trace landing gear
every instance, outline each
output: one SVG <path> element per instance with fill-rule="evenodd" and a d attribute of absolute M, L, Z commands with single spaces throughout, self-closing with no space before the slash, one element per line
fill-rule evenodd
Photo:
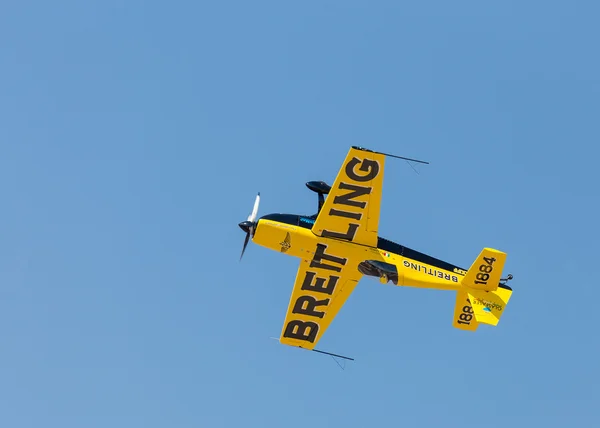
<path fill-rule="evenodd" d="M 500 279 L 500 283 L 505 286 L 508 281 L 513 279 L 513 275 L 512 274 L 508 274 L 507 278 L 504 278 Z"/>
<path fill-rule="evenodd" d="M 364 275 L 370 276 L 377 277 L 382 284 L 386 284 L 391 281 L 394 285 L 398 285 L 398 274 L 397 267 L 392 264 L 375 260 L 365 260 L 358 265 L 358 270 Z"/>

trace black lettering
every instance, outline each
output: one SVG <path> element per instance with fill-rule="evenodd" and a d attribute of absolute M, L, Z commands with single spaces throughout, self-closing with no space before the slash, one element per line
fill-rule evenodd
<path fill-rule="evenodd" d="M 489 274 L 485 273 L 477 273 L 476 278 L 478 280 L 483 282 L 480 283 L 486 284 L 489 278 Z"/>
<path fill-rule="evenodd" d="M 320 277 L 316 277 L 316 272 L 307 271 L 304 281 L 302 285 L 301 289 L 304 290 L 322 293 L 332 295 L 339 278 L 338 276 L 330 276 L 326 287 L 325 284 L 325 279 Z"/>
<path fill-rule="evenodd" d="M 334 256 L 329 254 L 325 254 L 325 250 L 327 246 L 323 244 L 317 244 L 315 253 L 311 262 L 310 265 L 311 268 L 319 268 L 331 270 L 338 272 L 341 272 L 341 267 L 321 263 L 321 260 L 325 260 L 342 265 L 343 266 L 347 263 L 347 259 Z"/>
<path fill-rule="evenodd" d="M 420 271 L 420 267 L 417 266 L 417 264 L 413 263 L 410 264 L 411 268 L 411 269 L 415 270 Z"/>
<path fill-rule="evenodd" d="M 335 196 L 334 199 L 333 204 L 338 204 L 350 206 L 357 207 L 364 209 L 366 205 L 366 202 L 362 202 L 351 200 L 363 195 L 367 195 L 371 193 L 372 188 L 350 184 L 345 183 L 341 182 L 338 188 L 341 190 L 351 190 L 351 192 L 344 195 Z"/>
<path fill-rule="evenodd" d="M 487 273 L 491 273 L 493 269 L 494 268 L 490 265 L 480 265 L 479 270 L 480 272 Z"/>
<path fill-rule="evenodd" d="M 462 321 L 469 322 L 472 320 L 473 316 L 472 314 L 466 313 L 462 313 L 459 315 L 459 319 Z"/>
<path fill-rule="evenodd" d="M 283 336 L 289 338 L 307 341 L 314 343 L 319 329 L 319 327 L 317 323 L 309 321 L 291 320 L 287 325 Z"/>
<path fill-rule="evenodd" d="M 488 265 L 492 265 L 496 260 L 495 258 L 483 257 L 483 259 Z"/>
<path fill-rule="evenodd" d="M 327 230 L 323 230 L 322 235 L 323 237 L 343 239 L 349 241 L 353 241 L 359 226 L 359 224 L 349 223 L 348 226 L 348 231 L 345 233 L 335 232 Z"/>
<path fill-rule="evenodd" d="M 292 312 L 295 313 L 321 318 L 326 314 L 322 311 L 317 311 L 314 309 L 318 306 L 327 306 L 330 300 L 329 298 L 321 300 L 317 300 L 312 296 L 300 296 L 296 301 Z"/>
<path fill-rule="evenodd" d="M 365 159 L 361 161 L 361 160 L 355 157 L 346 164 L 345 171 L 348 177 L 354 181 L 363 182 L 369 181 L 373 179 L 378 176 L 379 170 L 379 163 L 374 160 Z M 357 164 L 361 164 L 359 171 L 367 172 L 367 175 L 357 175 L 354 168 Z"/>
<path fill-rule="evenodd" d="M 334 209 L 330 209 L 329 214 L 329 215 L 334 216 L 349 218 L 357 220 L 360 220 L 362 216 L 362 213 L 356 213 L 338 210 Z"/>

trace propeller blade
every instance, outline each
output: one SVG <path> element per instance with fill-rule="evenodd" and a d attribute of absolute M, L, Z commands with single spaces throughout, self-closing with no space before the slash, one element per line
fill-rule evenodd
<path fill-rule="evenodd" d="M 260 191 L 257 195 L 252 212 L 248 218 L 247 220 L 253 222 L 254 224 L 257 215 L 260 201 Z"/>
<path fill-rule="evenodd" d="M 247 221 L 239 223 L 239 227 L 246 232 L 246 235 L 241 255 L 240 256 L 240 261 L 241 261 L 250 238 L 254 233 L 255 225 L 256 227 L 255 221 L 257 216 L 260 200 L 260 192 L 258 192 L 255 201 L 252 212 L 248 217 Z"/>
<path fill-rule="evenodd" d="M 249 231 L 246 235 L 246 236 L 243 247 L 242 252 L 240 258 L 240 262 L 244 254 L 246 248 L 249 241 L 250 236 L 250 232 Z"/>

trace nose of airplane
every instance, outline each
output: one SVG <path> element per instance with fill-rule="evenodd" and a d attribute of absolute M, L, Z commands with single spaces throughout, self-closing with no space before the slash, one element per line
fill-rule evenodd
<path fill-rule="evenodd" d="M 251 228 L 253 224 L 253 222 L 249 221 L 244 221 L 239 223 L 239 226 L 244 232 L 249 233 Z"/>
<path fill-rule="evenodd" d="M 251 213 L 247 220 L 242 222 L 238 224 L 241 229 L 246 233 L 246 235 L 240 259 L 242 258 L 245 251 L 247 245 L 250 239 L 253 234 L 255 226 L 255 221 L 257 216 L 260 199 L 260 191 L 256 197 L 252 212 Z"/>

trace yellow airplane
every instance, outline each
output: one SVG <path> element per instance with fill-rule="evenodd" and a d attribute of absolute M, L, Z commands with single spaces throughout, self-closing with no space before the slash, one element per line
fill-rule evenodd
<path fill-rule="evenodd" d="M 496 326 L 512 294 L 512 289 L 505 283 L 514 276 L 501 277 L 507 254 L 491 248 L 484 248 L 468 270 L 419 252 L 381 237 L 378 232 L 385 157 L 389 156 L 423 163 L 427 162 L 377 152 L 354 146 L 349 151 L 332 187 L 321 181 L 306 182 L 308 188 L 318 193 L 318 213 L 311 216 L 277 213 L 265 215 L 256 220 L 261 193 L 256 196 L 254 207 L 248 219 L 238 224 L 246 234 L 240 261 L 250 238 L 257 244 L 301 259 L 279 341 L 284 344 L 350 359 L 339 355 L 316 350 L 315 347 L 358 283 L 364 275 L 378 277 L 383 284 L 391 281 L 394 285 L 457 291 L 452 326 L 462 330 L 475 331 L 481 323 Z"/>

